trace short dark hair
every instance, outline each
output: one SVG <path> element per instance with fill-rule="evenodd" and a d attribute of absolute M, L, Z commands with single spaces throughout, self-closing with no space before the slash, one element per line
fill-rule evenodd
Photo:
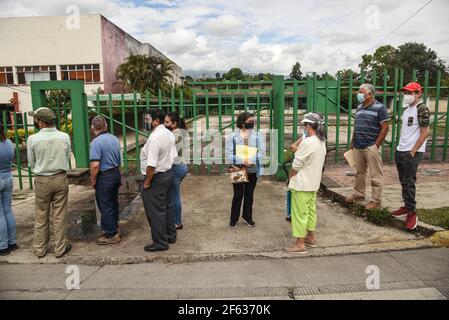
<path fill-rule="evenodd" d="M 240 114 L 239 114 L 238 118 L 237 116 L 236 126 L 241 129 L 243 128 L 245 121 L 249 118 L 254 117 L 254 114 L 253 114 L 249 112 L 244 112 Z"/>
<path fill-rule="evenodd" d="M 0 120 L 0 142 L 2 142 L 6 140 L 5 129 L 5 128 L 2 122 Z"/>
<path fill-rule="evenodd" d="M 151 116 L 152 120 L 159 120 L 160 125 L 161 124 L 164 124 L 166 115 L 164 111 L 159 109 L 154 108 L 152 109 L 148 109 L 146 113 L 147 114 Z"/>
<path fill-rule="evenodd" d="M 180 117 L 179 113 L 177 112 L 169 112 L 167 115 L 170 119 L 172 122 L 176 122 L 179 129 L 183 129 L 185 130 L 187 129 L 184 118 Z"/>

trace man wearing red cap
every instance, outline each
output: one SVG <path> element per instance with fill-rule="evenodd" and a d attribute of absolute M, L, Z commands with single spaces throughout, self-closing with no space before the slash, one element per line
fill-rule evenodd
<path fill-rule="evenodd" d="M 421 102 L 422 90 L 421 86 L 417 82 L 412 82 L 401 89 L 404 94 L 404 105 L 405 109 L 402 116 L 402 127 L 400 141 L 395 154 L 395 160 L 402 188 L 402 195 L 405 206 L 391 214 L 396 217 L 407 217 L 406 222 L 406 229 L 411 230 L 416 228 L 418 223 L 418 219 L 416 215 L 416 202 L 415 198 L 416 190 L 417 170 L 426 148 L 427 138 L 429 133 L 430 117 L 430 113 L 427 107 Z"/>

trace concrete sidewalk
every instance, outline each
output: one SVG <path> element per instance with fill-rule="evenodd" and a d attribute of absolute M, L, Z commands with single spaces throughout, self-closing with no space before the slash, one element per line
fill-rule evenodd
<path fill-rule="evenodd" d="M 449 163 L 422 163 L 419 167 L 417 178 L 417 188 L 416 199 L 418 208 L 436 208 L 449 207 L 449 199 L 448 195 L 449 185 Z M 345 197 L 351 195 L 353 190 L 355 169 L 346 164 L 331 165 L 328 162 L 323 177 L 323 182 L 329 190 L 337 193 Z M 383 168 L 384 172 L 384 190 L 382 207 L 383 206 L 391 210 L 395 210 L 403 206 L 401 186 L 395 164 L 384 164 Z M 371 197 L 371 188 L 369 183 L 367 183 L 367 197 Z"/>
<path fill-rule="evenodd" d="M 337 257 L 315 257 L 307 259 L 292 259 L 274 260 L 268 259 L 233 261 L 210 261 L 194 263 L 165 264 L 160 263 L 125 265 L 89 266 L 79 265 L 80 286 L 78 290 L 67 290 L 66 281 L 70 274 L 66 273 L 67 265 L 40 265 L 36 264 L 22 265 L 0 265 L 0 299 L 171 299 L 241 299 L 274 300 L 352 299 L 433 300 L 449 298 L 449 249 L 427 249 L 395 252 L 349 255 Z M 368 290 L 366 283 L 370 274 L 368 266 L 377 267 L 379 272 L 379 290 Z"/>
<path fill-rule="evenodd" d="M 83 212 L 92 212 L 94 205 L 94 191 L 89 187 L 71 186 L 69 199 L 69 236 L 74 247 L 69 255 L 59 260 L 54 257 L 50 247 L 50 252 L 44 259 L 38 259 L 32 252 L 33 227 L 34 223 L 34 198 L 19 202 L 13 207 L 18 223 L 18 243 L 21 249 L 5 257 L 0 257 L 0 262 L 19 263 L 74 263 L 100 265 L 151 262 L 157 261 L 171 263 L 191 261 L 211 261 L 245 259 L 250 258 L 259 259 L 263 258 L 282 259 L 296 257 L 285 252 L 284 248 L 289 247 L 293 242 L 290 225 L 285 219 L 286 188 L 285 183 L 275 181 L 267 176 L 258 181 L 255 194 L 254 211 L 254 219 L 258 225 L 253 229 L 240 222 L 236 231 L 228 228 L 232 194 L 232 186 L 226 176 L 195 176 L 189 175 L 182 184 L 184 230 L 178 231 L 178 241 L 169 251 L 158 253 L 147 253 L 142 249 L 150 240 L 150 230 L 141 201 L 137 198 L 133 211 L 120 223 L 123 236 L 122 242 L 118 245 L 106 247 L 97 245 L 95 241 L 99 230 L 84 235 L 79 220 Z M 320 196 L 318 202 L 318 224 L 317 235 L 319 244 L 318 248 L 309 250 L 308 256 L 319 256 L 408 249 L 434 246 L 430 240 L 424 237 L 393 228 L 376 226 L 359 217 L 348 215 L 347 209 Z"/>

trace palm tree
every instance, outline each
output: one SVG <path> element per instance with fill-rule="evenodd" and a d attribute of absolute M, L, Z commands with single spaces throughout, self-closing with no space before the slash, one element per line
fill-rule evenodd
<path fill-rule="evenodd" d="M 125 63 L 121 64 L 117 69 L 117 78 L 123 81 L 126 91 L 134 91 L 142 93 L 148 90 L 154 94 L 157 94 L 158 90 L 167 90 L 169 87 L 169 81 L 172 77 L 175 67 L 174 63 L 167 59 L 160 57 L 145 55 L 132 55 L 127 58 Z"/>

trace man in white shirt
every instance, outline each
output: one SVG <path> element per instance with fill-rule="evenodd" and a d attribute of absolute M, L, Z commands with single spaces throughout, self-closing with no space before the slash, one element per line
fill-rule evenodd
<path fill-rule="evenodd" d="M 174 159 L 177 155 L 174 135 L 164 126 L 165 114 L 162 110 L 156 109 L 149 109 L 145 117 L 145 124 L 151 133 L 144 147 L 141 151 L 141 172 L 145 177 L 142 192 L 142 197 L 146 214 L 151 228 L 151 234 L 153 243 L 145 246 L 144 250 L 148 252 L 164 251 L 169 249 L 169 244 L 174 244 L 176 241 L 176 232 L 173 208 L 171 198 L 171 192 L 170 188 L 174 178 L 172 167 Z"/>
<path fill-rule="evenodd" d="M 417 173 L 418 166 L 425 152 L 427 140 L 429 134 L 430 118 L 430 113 L 427 107 L 421 102 L 422 90 L 421 86 L 417 82 L 412 82 L 403 88 L 404 96 L 404 105 L 405 109 L 402 116 L 402 127 L 400 141 L 395 154 L 395 160 L 397 167 L 402 188 L 402 195 L 405 206 L 391 214 L 397 217 L 407 216 L 406 223 L 406 228 L 411 231 L 417 227 L 418 219 L 416 215 L 416 199 L 415 201 Z"/>

